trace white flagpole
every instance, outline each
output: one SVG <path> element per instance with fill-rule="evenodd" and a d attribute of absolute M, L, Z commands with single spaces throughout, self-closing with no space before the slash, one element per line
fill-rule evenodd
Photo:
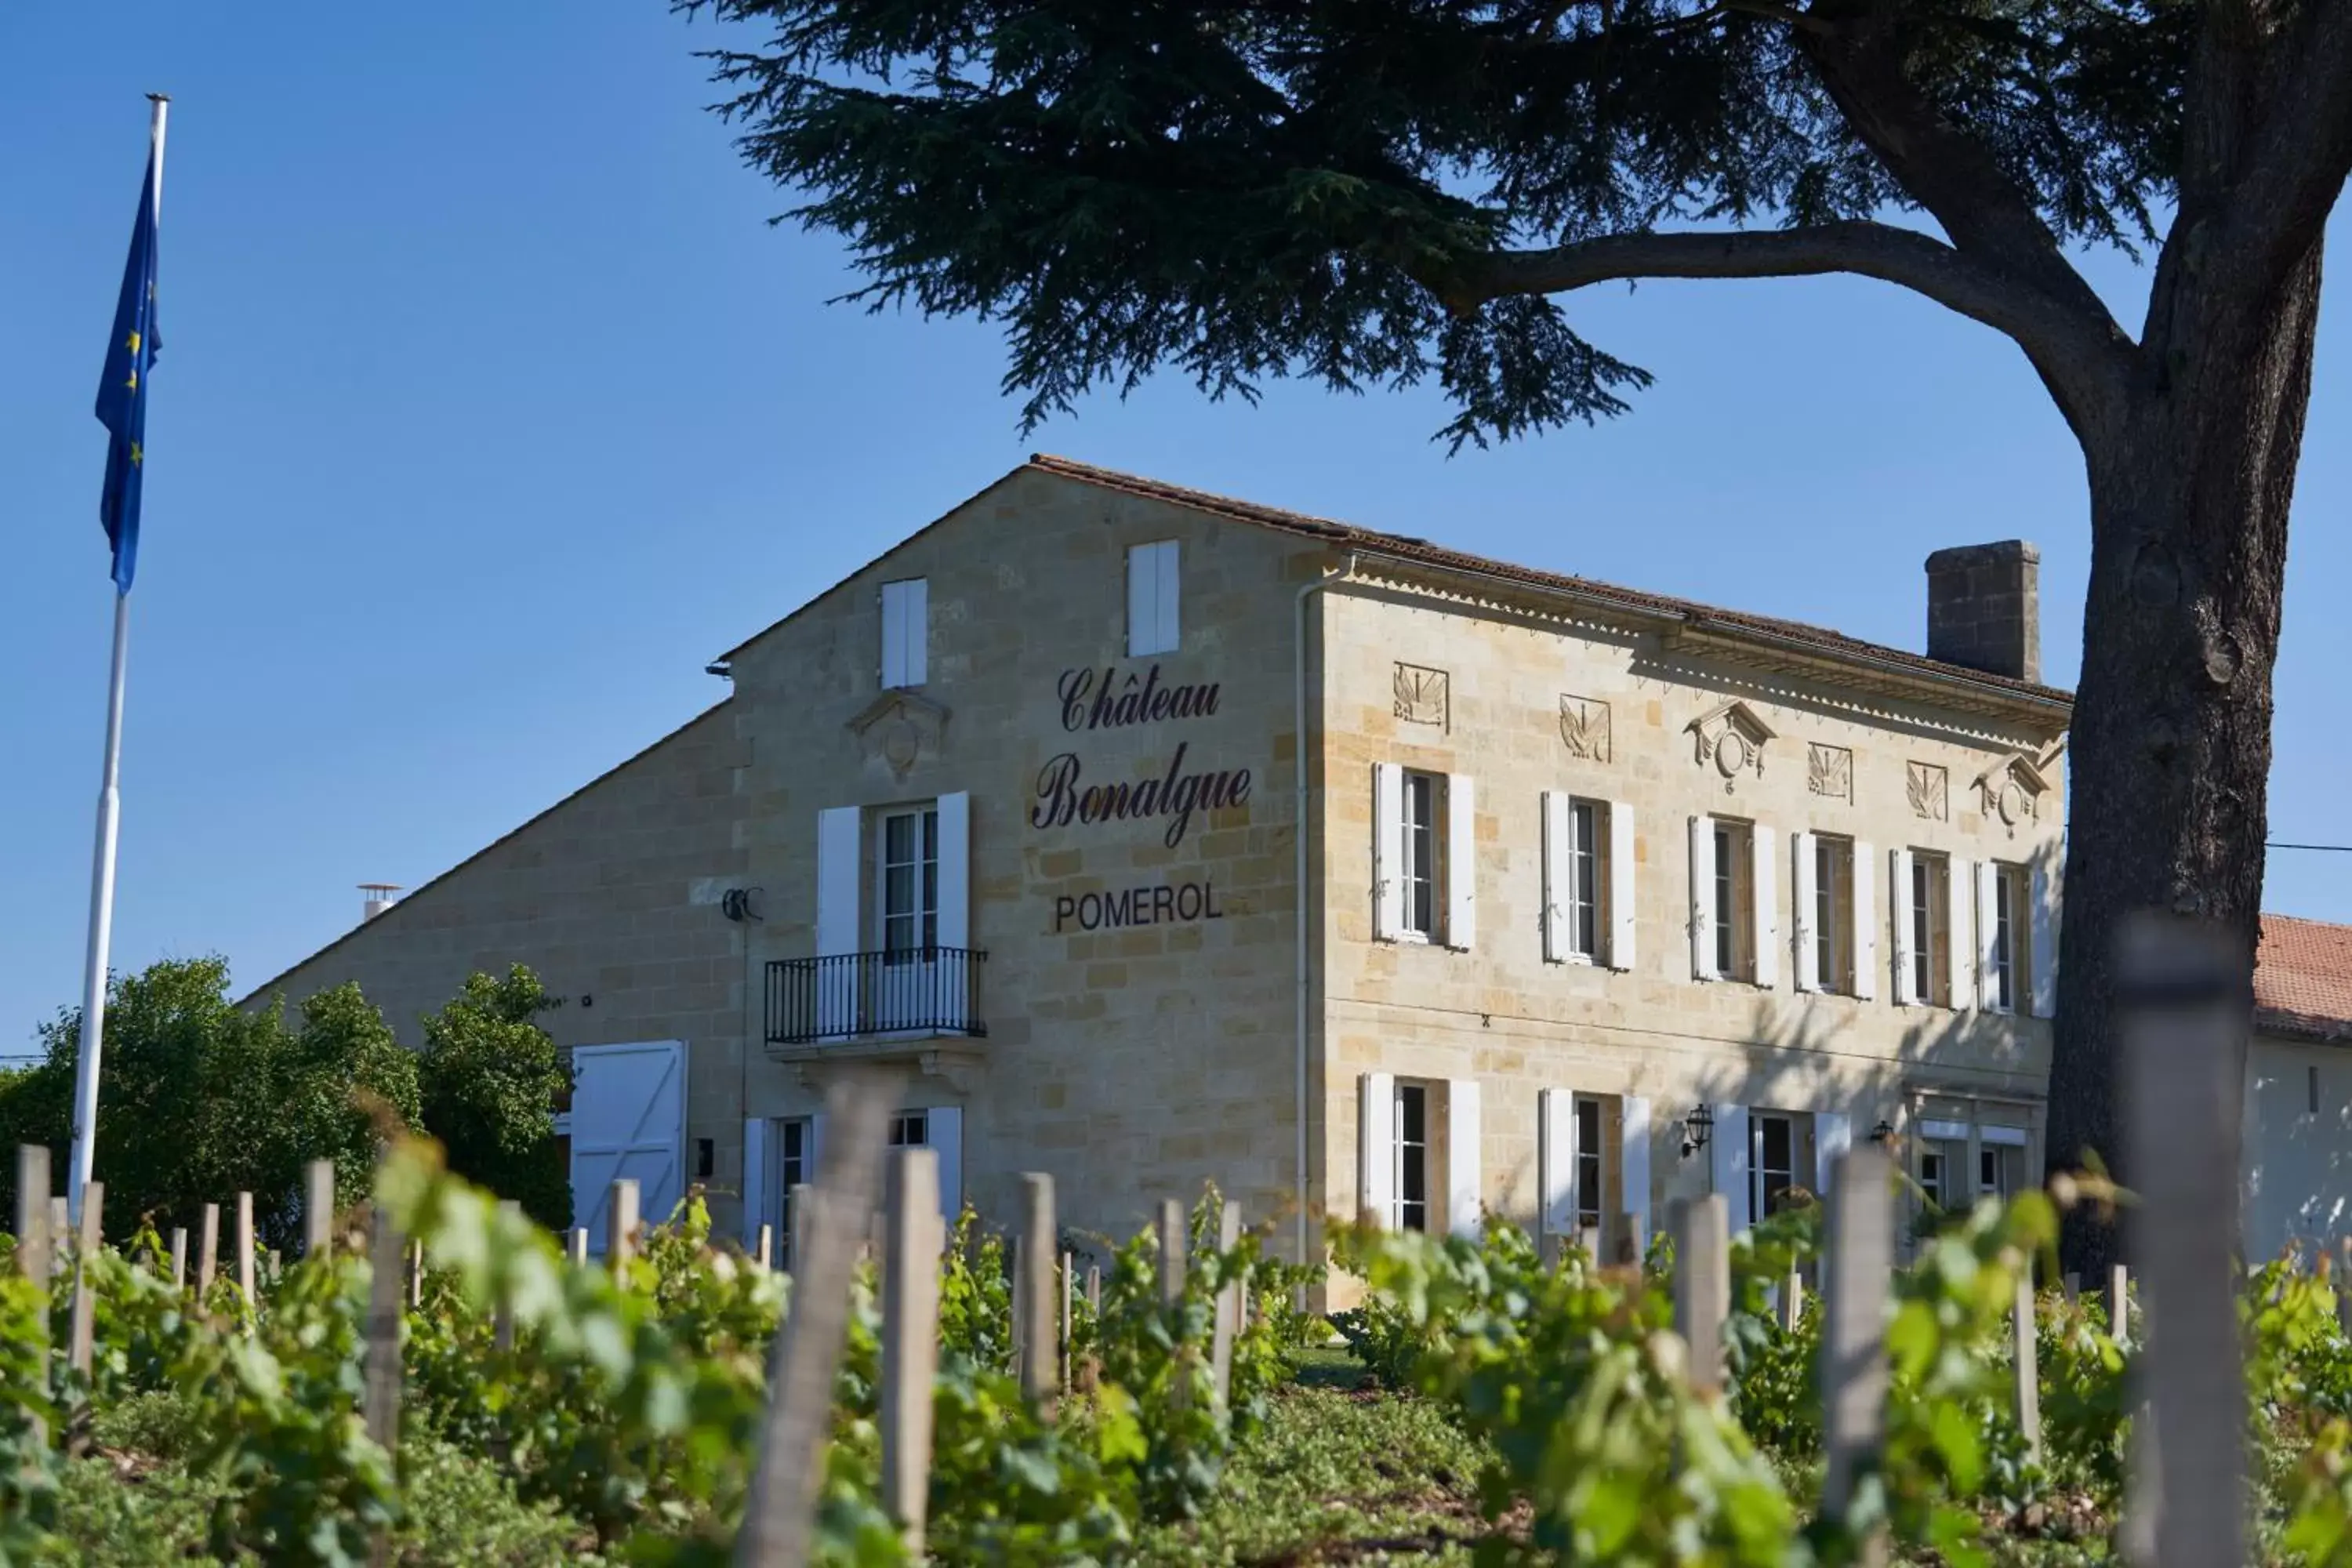
<path fill-rule="evenodd" d="M 119 819 L 119 768 L 128 633 L 128 594 L 118 592 L 116 598 L 101 784 L 98 805 L 83 1003 L 78 1048 L 68 1200 L 75 1223 L 79 1224 L 84 1190 L 92 1173 L 109 963 Z M 151 140 L 154 174 L 151 223 L 159 233 L 168 98 L 151 93 Z"/>

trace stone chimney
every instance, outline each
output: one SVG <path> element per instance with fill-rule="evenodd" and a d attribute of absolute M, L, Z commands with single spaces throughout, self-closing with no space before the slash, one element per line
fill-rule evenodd
<path fill-rule="evenodd" d="M 1999 675 L 2036 682 L 2040 680 L 2038 549 L 2027 541 L 2014 540 L 1937 551 L 1925 562 L 1928 583 L 1927 654 L 1931 658 Z"/>

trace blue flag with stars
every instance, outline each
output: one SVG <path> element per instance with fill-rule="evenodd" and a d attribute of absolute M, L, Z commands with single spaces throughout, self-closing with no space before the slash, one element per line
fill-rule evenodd
<path fill-rule="evenodd" d="M 144 451 L 144 426 L 149 373 L 161 345 L 156 316 L 157 237 L 155 157 L 152 150 L 94 412 L 110 436 L 100 515 L 112 549 L 112 577 L 120 594 L 130 592 L 136 566 Z"/>

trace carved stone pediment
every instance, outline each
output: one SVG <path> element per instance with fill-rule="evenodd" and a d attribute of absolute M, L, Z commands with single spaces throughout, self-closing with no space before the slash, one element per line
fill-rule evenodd
<path fill-rule="evenodd" d="M 1695 718 L 1685 728 L 1696 739 L 1696 761 L 1702 765 L 1712 764 L 1724 778 L 1727 794 L 1742 774 L 1761 777 L 1765 744 L 1776 738 L 1776 733 L 1746 701 L 1732 699 Z"/>
<path fill-rule="evenodd" d="M 858 740 L 867 763 L 886 768 L 895 779 L 904 780 L 919 762 L 939 756 L 950 710 L 911 690 L 886 691 L 849 721 L 846 727 Z"/>
<path fill-rule="evenodd" d="M 2054 750 L 2038 758 L 2021 752 L 2009 753 L 1979 776 L 1975 783 L 1987 819 L 2000 821 L 2013 837 L 2015 829 L 2036 820 L 2043 797 L 2052 791 L 2052 781 L 2043 769 L 2057 755 Z"/>

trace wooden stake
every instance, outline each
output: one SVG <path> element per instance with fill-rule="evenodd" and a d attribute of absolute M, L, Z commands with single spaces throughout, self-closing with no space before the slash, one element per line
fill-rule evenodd
<path fill-rule="evenodd" d="M 50 1237 L 47 1258 L 51 1279 L 55 1280 L 69 1265 L 73 1232 L 68 1198 L 59 1196 L 50 1199 L 48 1233 Z"/>
<path fill-rule="evenodd" d="M 102 1244 L 103 1182 L 94 1180 L 85 1184 L 79 1233 L 75 1252 L 73 1297 L 70 1320 L 69 1366 L 86 1376 L 91 1370 L 94 1349 L 94 1294 L 88 1272 Z"/>
<path fill-rule="evenodd" d="M 313 1160 L 306 1165 L 303 1258 L 324 1258 L 331 1251 L 335 1203 L 335 1167 L 331 1160 Z"/>
<path fill-rule="evenodd" d="M 1042 1413 L 1051 1415 L 1058 1392 L 1058 1357 L 1055 1347 L 1054 1269 L 1057 1235 L 1054 1180 L 1048 1173 L 1026 1173 L 1023 1174 L 1024 1221 L 1018 1253 L 1021 1308 L 1015 1329 L 1021 1346 L 1022 1387 L 1024 1396 Z"/>
<path fill-rule="evenodd" d="M 170 1233 L 171 1279 L 174 1290 L 184 1290 L 189 1236 L 185 1226 L 174 1226 Z"/>
<path fill-rule="evenodd" d="M 1076 1278 L 1073 1254 L 1066 1251 L 1061 1254 L 1059 1285 L 1059 1372 L 1062 1387 L 1071 1387 L 1072 1365 L 1071 1361 L 1074 1340 L 1074 1300 Z"/>
<path fill-rule="evenodd" d="M 2150 1568 L 2204 1568 L 2249 1561 L 2243 1532 L 2246 1494 L 2245 1407 L 2232 1261 L 2239 1239 L 2237 1204 L 2215 1200 L 2237 1190 L 2243 1063 L 2248 1047 L 2252 958 L 2242 940 L 2218 924 L 2145 910 L 2126 920 L 2116 956 L 2116 984 L 2126 1115 L 2125 1167 L 2142 1200 L 2128 1215 L 2127 1232 L 2144 1297 L 2141 1363 L 2157 1440 L 2153 1474 L 2141 1478 L 2145 1493 L 2161 1500 Z"/>
<path fill-rule="evenodd" d="M 1894 1206 L 1889 1160 L 1882 1148 L 1871 1145 L 1851 1150 L 1836 1161 L 1829 1196 L 1831 1233 L 1822 1264 L 1823 1317 L 1820 1365 L 1827 1466 L 1821 1509 L 1825 1519 L 1843 1520 L 1852 1508 L 1858 1479 L 1872 1470 L 1885 1442 L 1889 1370 L 1885 1344 L 1887 1280 L 1893 1267 Z M 1882 1529 L 1858 1544 L 1859 1561 L 1867 1566 L 1885 1562 L 1888 1543 Z M 1786 1288 L 1793 1294 L 1799 1287 L 1793 1272 Z"/>
<path fill-rule="evenodd" d="M 1086 1283 L 1086 1292 L 1090 1316 L 1098 1320 L 1101 1309 L 1101 1268 L 1098 1263 L 1090 1262 L 1087 1271 Z"/>
<path fill-rule="evenodd" d="M 886 1194 L 886 1239 L 882 1275 L 882 1354 L 880 1409 L 883 1509 L 902 1529 L 909 1562 L 922 1562 L 931 1448 L 943 1225 L 940 1217 L 937 1151 L 925 1147 L 903 1147 L 890 1152 Z"/>
<path fill-rule="evenodd" d="M 1160 1247 L 1160 1275 L 1162 1306 L 1172 1307 L 1181 1302 L 1184 1292 L 1188 1240 L 1186 1216 L 1183 1205 L 1178 1200 L 1169 1199 L 1161 1202 L 1158 1229 Z"/>
<path fill-rule="evenodd" d="M 1804 1288 L 1801 1272 L 1792 1266 L 1781 1284 L 1778 1304 L 1780 1326 L 1787 1332 L 1795 1333 L 1801 1325 L 1803 1308 Z"/>
<path fill-rule="evenodd" d="M 1213 1310 L 1212 1381 L 1213 1396 L 1220 1409 L 1229 1403 L 1233 1349 L 1241 1326 L 1241 1282 L 1236 1279 L 1221 1287 Z M 1230 1254 L 1239 1244 L 1242 1216 L 1239 1203 L 1230 1198 L 1222 1201 L 1217 1242 L 1221 1252 Z"/>
<path fill-rule="evenodd" d="M 772 1225 L 763 1222 L 758 1228 L 755 1258 L 760 1268 L 772 1269 L 773 1266 L 772 1258 L 773 1233 Z"/>
<path fill-rule="evenodd" d="M 2126 1265 L 2118 1262 L 2111 1265 L 2107 1303 L 2107 1311 L 2110 1337 L 2118 1343 L 2126 1342 L 2129 1337 L 2129 1304 Z"/>
<path fill-rule="evenodd" d="M 1678 1201 L 1670 1211 L 1675 1250 L 1674 1321 L 1688 1350 L 1688 1373 L 1693 1390 L 1708 1398 L 1720 1398 L 1723 1384 L 1724 1355 L 1723 1333 L 1729 1284 L 1727 1256 L 1727 1205 L 1721 1194 L 1710 1194 L 1701 1199 Z"/>
<path fill-rule="evenodd" d="M 792 1218 L 796 1265 L 792 1308 L 772 1350 L 771 1396 L 762 1424 L 759 1455 L 736 1547 L 736 1562 L 747 1568 L 801 1568 L 808 1562 L 818 1492 L 824 1479 L 836 1375 L 846 1333 L 853 1266 L 865 1240 L 898 1085 L 895 1073 L 845 1065 L 828 1088 L 819 1187 L 798 1194 Z"/>
<path fill-rule="evenodd" d="M 249 1191 L 240 1191 L 236 1195 L 235 1214 L 236 1230 L 235 1237 L 236 1278 L 246 1311 L 252 1312 L 257 1300 L 256 1268 L 257 1262 L 253 1196 Z"/>
<path fill-rule="evenodd" d="M 49 1150 L 45 1146 L 21 1144 L 17 1151 L 17 1206 L 14 1229 L 17 1239 L 16 1266 L 21 1276 L 45 1287 L 49 1277 L 50 1234 L 48 1216 L 51 1178 Z"/>
<path fill-rule="evenodd" d="M 2013 1370 L 2013 1410 L 2027 1447 L 2030 1461 L 2039 1466 L 2042 1454 L 2038 1397 L 2038 1373 L 2033 1287 L 2030 1264 L 2020 1271 L 2015 1285 L 2012 1317 Z"/>
<path fill-rule="evenodd" d="M 197 1294 L 200 1304 L 209 1296 L 218 1270 L 220 1209 L 218 1204 L 207 1203 L 202 1206 L 200 1220 Z"/>
<path fill-rule="evenodd" d="M 639 1185 L 635 1179 L 620 1178 L 610 1184 L 606 1266 L 617 1275 L 633 1257 L 639 1223 Z"/>
<path fill-rule="evenodd" d="M 570 1254 L 572 1263 L 583 1265 L 589 1260 L 589 1236 L 585 1227 L 574 1227 L 571 1234 Z"/>
<path fill-rule="evenodd" d="M 372 1276 L 364 1324 L 363 1411 L 367 1436 L 388 1453 L 396 1450 L 402 1380 L 400 1336 L 403 1318 L 404 1263 L 408 1252 L 405 1238 L 380 1208 L 373 1215 L 371 1255 Z"/>
<path fill-rule="evenodd" d="M 410 1243 L 406 1262 L 406 1284 L 408 1306 L 412 1309 L 422 1309 L 425 1273 L 425 1260 L 424 1246 L 420 1240 Z"/>

